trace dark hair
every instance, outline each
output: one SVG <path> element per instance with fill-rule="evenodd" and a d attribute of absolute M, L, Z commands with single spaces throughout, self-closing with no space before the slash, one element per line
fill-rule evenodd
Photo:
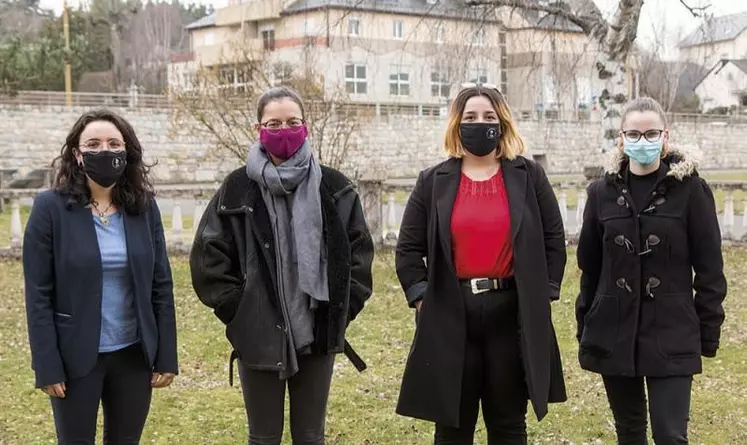
<path fill-rule="evenodd" d="M 84 206 L 90 204 L 90 191 L 87 184 L 87 179 L 83 169 L 77 162 L 76 155 L 79 151 L 81 134 L 90 123 L 98 121 L 106 121 L 115 125 L 122 135 L 124 140 L 127 154 L 125 171 L 115 185 L 112 191 L 112 201 L 119 208 L 130 214 L 138 214 L 147 210 L 154 195 L 153 187 L 149 177 L 150 165 L 145 164 L 142 157 L 142 148 L 133 128 L 126 120 L 114 112 L 106 109 L 96 109 L 82 115 L 73 126 L 66 138 L 60 154 L 52 163 L 55 172 L 54 187 L 58 190 L 69 195 L 75 201 Z"/>
<path fill-rule="evenodd" d="M 303 102 L 300 95 L 294 90 L 285 86 L 277 86 L 269 89 L 262 94 L 259 99 L 257 105 L 257 121 L 261 122 L 264 111 L 268 103 L 285 98 L 288 98 L 294 102 L 300 107 L 302 115 L 301 117 L 305 119 L 305 112 Z"/>

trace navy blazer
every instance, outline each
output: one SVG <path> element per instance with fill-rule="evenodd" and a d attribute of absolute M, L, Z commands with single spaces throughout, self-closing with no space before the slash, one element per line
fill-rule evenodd
<path fill-rule="evenodd" d="M 35 199 L 24 234 L 23 257 L 27 318 L 33 369 L 36 375 L 36 386 L 41 387 L 85 376 L 92 370 L 97 361 L 100 336 L 102 293 L 102 263 L 92 213 L 67 195 L 54 189 L 39 194 Z M 137 316 L 140 341 L 145 357 L 154 372 L 178 373 L 176 331 L 172 276 L 166 249 L 164 233 L 159 209 L 153 199 L 150 211 L 135 215 L 125 213 L 124 222 L 129 264 Z"/>

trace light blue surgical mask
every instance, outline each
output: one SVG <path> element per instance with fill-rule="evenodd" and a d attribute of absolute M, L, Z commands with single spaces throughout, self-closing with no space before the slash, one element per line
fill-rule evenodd
<path fill-rule="evenodd" d="M 661 155 L 663 147 L 663 139 L 652 143 L 642 137 L 638 142 L 632 142 L 624 141 L 624 153 L 632 160 L 644 167 L 646 167 L 654 163 Z"/>

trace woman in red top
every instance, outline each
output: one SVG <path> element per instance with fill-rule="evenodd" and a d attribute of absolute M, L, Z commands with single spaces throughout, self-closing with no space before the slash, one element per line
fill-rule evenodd
<path fill-rule="evenodd" d="M 531 400 L 538 419 L 545 417 L 548 403 L 566 401 L 560 356 L 551 320 L 550 301 L 558 298 L 566 260 L 564 229 L 556 198 L 542 167 L 523 157 L 524 143 L 517 131 L 504 96 L 491 84 L 467 84 L 452 102 L 444 144 L 450 159 L 421 173 L 405 210 L 396 251 L 396 270 L 410 306 L 416 309 L 417 331 L 406 366 L 397 410 L 399 414 L 436 422 L 435 444 L 472 445 L 480 402 L 488 433 L 488 444 L 527 444 L 526 423 L 527 400 Z"/>

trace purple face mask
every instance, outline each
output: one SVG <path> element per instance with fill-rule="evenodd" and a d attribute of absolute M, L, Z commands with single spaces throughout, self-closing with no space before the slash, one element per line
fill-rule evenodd
<path fill-rule="evenodd" d="M 278 158 L 284 160 L 290 159 L 302 146 L 308 136 L 308 131 L 305 125 L 299 128 L 283 128 L 271 131 L 265 128 L 260 129 L 260 141 L 262 145 L 269 153 Z"/>

